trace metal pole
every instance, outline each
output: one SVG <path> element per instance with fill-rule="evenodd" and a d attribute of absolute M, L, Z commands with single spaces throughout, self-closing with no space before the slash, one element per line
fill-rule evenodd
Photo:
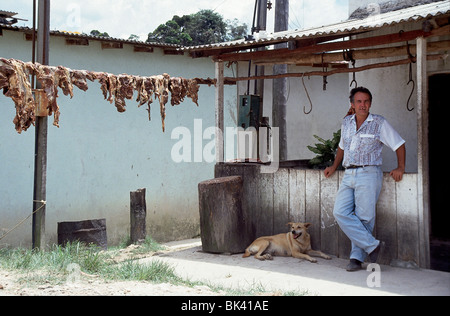
<path fill-rule="evenodd" d="M 261 31 L 266 31 L 267 19 L 267 10 L 268 0 L 258 0 L 258 15 L 257 19 L 256 32 L 258 33 Z M 259 95 L 261 98 L 261 105 L 263 104 L 264 94 L 264 80 L 256 80 L 254 90 L 255 95 Z M 265 74 L 265 66 L 255 66 L 255 73 L 258 77 Z M 258 48 L 257 51 L 261 51 L 265 48 Z"/>
<path fill-rule="evenodd" d="M 33 204 L 32 237 L 32 245 L 33 249 L 42 249 L 45 245 L 45 223 L 46 201 L 46 184 L 47 162 L 47 141 L 48 117 L 37 117 L 35 127 L 35 157 L 34 180 Z M 49 65 L 49 41 L 50 19 L 50 0 L 39 0 L 38 9 L 38 25 L 37 48 L 37 62 L 45 65 Z M 35 214 L 34 212 L 39 209 Z"/>
<path fill-rule="evenodd" d="M 259 0 L 258 7 L 258 13 L 257 26 L 256 28 L 257 32 L 264 31 L 266 31 L 267 17 L 268 0 Z"/>
<path fill-rule="evenodd" d="M 279 146 L 280 154 L 279 152 L 280 161 L 286 161 L 288 157 L 287 134 L 287 96 L 288 78 L 273 79 L 273 97 L 272 120 L 272 126 L 279 128 L 280 137 L 279 142 L 280 140 Z M 275 32 L 285 31 L 288 30 L 289 12 L 289 0 L 276 0 L 275 11 Z M 286 64 L 273 66 L 273 72 L 275 75 L 288 73 L 288 69 Z M 281 49 L 287 47 L 285 43 L 281 44 L 275 45 L 276 49 Z"/>

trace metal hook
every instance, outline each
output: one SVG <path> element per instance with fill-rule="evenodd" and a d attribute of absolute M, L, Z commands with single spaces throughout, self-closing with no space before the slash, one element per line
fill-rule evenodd
<path fill-rule="evenodd" d="M 352 87 L 353 83 L 355 84 L 355 88 L 359 87 L 358 86 L 356 79 L 356 74 L 357 73 L 353 72 L 353 79 L 351 83 L 350 82 L 350 87 Z M 355 63 L 356 63 L 354 59 L 352 57 L 352 63 L 354 69 L 355 67 Z"/>
<path fill-rule="evenodd" d="M 304 106 L 303 110 L 304 114 L 308 115 L 312 112 L 313 108 L 313 105 L 307 89 L 305 84 L 304 79 L 305 73 L 303 73 L 302 80 L 303 86 L 305 90 L 307 96 L 310 103 L 311 108 L 307 113 L 306 108 L 306 106 Z"/>
<path fill-rule="evenodd" d="M 324 60 L 324 56 L 325 52 L 323 52 L 322 55 L 322 70 L 325 74 L 327 71 L 327 68 L 329 68 L 325 65 Z M 323 91 L 326 91 L 327 89 L 327 83 L 328 85 L 327 76 L 325 75 L 323 77 Z"/>
<path fill-rule="evenodd" d="M 407 102 L 407 110 L 410 112 L 414 110 L 414 108 L 410 109 L 409 106 L 410 101 L 415 90 L 415 81 L 413 80 L 412 71 L 412 63 L 410 63 L 409 78 L 409 80 L 407 84 L 408 86 L 411 82 L 413 84 L 413 88 Z"/>

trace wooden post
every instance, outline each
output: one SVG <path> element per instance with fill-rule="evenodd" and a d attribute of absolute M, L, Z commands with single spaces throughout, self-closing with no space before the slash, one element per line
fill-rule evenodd
<path fill-rule="evenodd" d="M 224 162 L 224 62 L 215 62 L 215 76 L 217 81 L 216 85 L 215 104 L 215 111 L 216 133 L 215 143 L 216 151 L 216 163 L 220 163 Z"/>
<path fill-rule="evenodd" d="M 279 140 L 279 157 L 280 161 L 286 161 L 288 156 L 287 135 L 287 105 L 288 83 L 288 79 L 286 77 L 273 80 L 273 89 L 272 126 L 279 128 L 280 135 Z M 275 32 L 279 32 L 288 30 L 289 12 L 289 0 L 277 0 L 275 8 Z M 288 73 L 288 68 L 286 64 L 278 64 L 273 66 L 273 74 L 276 75 Z M 287 48 L 285 43 L 275 45 L 276 49 L 280 49 Z"/>
<path fill-rule="evenodd" d="M 242 253 L 254 239 L 247 230 L 250 219 L 243 211 L 242 205 L 243 193 L 243 179 L 239 176 L 217 178 L 199 183 L 198 187 L 199 195 L 199 206 L 202 248 L 204 252 L 219 253 Z"/>
<path fill-rule="evenodd" d="M 32 249 L 42 249 L 45 245 L 45 224 L 46 202 L 46 182 L 47 160 L 47 141 L 48 117 L 37 117 L 35 125 L 35 152 L 34 175 L 33 206 L 32 233 Z M 44 65 L 48 65 L 49 59 L 49 50 L 50 0 L 39 0 L 38 13 L 38 46 L 37 50 L 38 62 Z"/>
<path fill-rule="evenodd" d="M 140 243 L 144 241 L 146 237 L 146 188 L 140 189 L 135 192 L 130 192 L 130 225 L 131 223 L 130 231 L 130 235 L 131 243 L 134 244 Z"/>
<path fill-rule="evenodd" d="M 417 100 L 418 104 L 417 109 L 418 139 L 418 197 L 419 219 L 419 256 L 420 260 L 419 265 L 423 268 L 430 268 L 430 245 L 429 236 L 430 230 L 429 201 L 429 157 L 428 134 L 428 126 L 429 122 L 428 113 L 428 85 L 427 62 L 427 38 L 421 37 L 417 39 Z"/>

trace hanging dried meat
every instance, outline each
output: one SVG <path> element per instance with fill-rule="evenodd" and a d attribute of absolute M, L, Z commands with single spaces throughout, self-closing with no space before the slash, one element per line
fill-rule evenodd
<path fill-rule="evenodd" d="M 16 107 L 16 115 L 13 121 L 17 132 L 20 133 L 27 130 L 32 125 L 34 125 L 35 119 L 35 105 L 31 87 L 28 78 L 30 71 L 30 66 L 22 62 L 12 59 L 8 60 L 1 58 L 0 63 L 1 82 L 0 86 L 3 90 L 4 95 L 11 98 L 14 102 Z"/>
<path fill-rule="evenodd" d="M 93 74 L 93 73 L 90 72 L 85 70 L 70 70 L 70 79 L 73 85 L 74 85 L 83 91 L 87 91 L 88 89 L 87 80 L 89 80 L 93 82 L 95 78 Z"/>
<path fill-rule="evenodd" d="M 117 76 L 106 72 L 92 72 L 84 70 L 74 70 L 61 66 L 56 67 L 43 65 L 36 63 L 26 63 L 13 59 L 6 59 L 0 58 L 0 86 L 5 96 L 12 98 L 16 106 L 16 116 L 13 121 L 19 133 L 26 130 L 35 123 L 36 106 L 29 77 L 34 74 L 44 91 L 48 101 L 47 108 L 49 116 L 54 114 L 54 125 L 59 127 L 60 110 L 57 101 L 59 87 L 65 96 L 73 97 L 73 85 L 84 91 L 88 90 L 87 80 L 92 82 L 96 80 L 100 83 L 104 98 L 115 105 L 119 113 L 126 112 L 126 105 L 125 100 L 131 100 L 135 90 L 138 95 L 136 100 L 139 107 L 148 104 L 149 119 L 151 119 L 150 106 L 153 102 L 153 96 L 159 100 L 163 131 L 165 131 L 166 105 L 169 100 L 169 94 L 171 94 L 171 105 L 180 105 L 187 95 L 198 107 L 198 98 L 199 84 L 197 79 L 186 79 L 179 77 L 171 77 L 167 74 L 156 76 L 146 77 L 123 74 Z"/>
<path fill-rule="evenodd" d="M 199 106 L 198 101 L 198 96 L 199 88 L 200 88 L 198 83 L 196 79 L 189 79 L 188 82 L 188 91 L 187 96 L 192 99 L 193 102 L 198 106 Z"/>
<path fill-rule="evenodd" d="M 126 106 L 125 99 L 131 100 L 133 97 L 133 92 L 134 94 L 136 80 L 133 76 L 122 74 L 117 77 L 117 84 L 115 94 L 115 104 L 119 112 L 126 112 Z"/>
<path fill-rule="evenodd" d="M 165 73 L 165 74 L 157 76 L 154 77 L 155 81 L 154 80 L 155 86 L 155 94 L 158 98 L 160 103 L 160 110 L 162 122 L 162 128 L 164 133 L 165 131 L 165 125 L 166 111 L 165 107 L 168 102 L 169 98 L 169 83 L 170 77 L 169 75 Z"/>
<path fill-rule="evenodd" d="M 57 68 L 43 65 L 39 64 L 36 64 L 35 71 L 37 80 L 39 81 L 45 92 L 48 100 L 48 104 L 47 108 L 49 116 L 54 114 L 54 120 L 53 125 L 59 127 L 59 120 L 60 114 L 59 107 L 57 103 L 59 81 L 64 80 L 63 75 L 60 70 L 61 79 L 57 73 Z M 65 91 L 64 93 L 69 93 L 69 91 Z"/>

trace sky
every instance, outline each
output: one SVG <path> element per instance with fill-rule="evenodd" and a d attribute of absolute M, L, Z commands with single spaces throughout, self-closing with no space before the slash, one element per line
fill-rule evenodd
<path fill-rule="evenodd" d="M 225 20 L 238 19 L 240 23 L 252 24 L 255 1 L 251 0 L 72 0 L 51 0 L 51 30 L 89 33 L 93 29 L 106 32 L 113 37 L 126 39 L 132 34 L 138 35 L 143 42 L 147 39 L 147 35 L 160 25 L 172 19 L 174 15 L 185 15 L 195 13 L 203 9 L 211 9 L 222 15 Z M 290 10 L 289 29 L 294 30 L 322 26 L 342 21 L 348 19 L 348 0 L 290 0 Z M 33 0 L 0 0 L 0 10 L 18 12 L 17 17 L 29 20 L 27 22 L 20 21 L 15 25 L 32 27 L 32 6 Z M 273 32 L 274 8 L 268 14 L 268 32 Z M 275 4 L 275 0 L 270 0 Z"/>

